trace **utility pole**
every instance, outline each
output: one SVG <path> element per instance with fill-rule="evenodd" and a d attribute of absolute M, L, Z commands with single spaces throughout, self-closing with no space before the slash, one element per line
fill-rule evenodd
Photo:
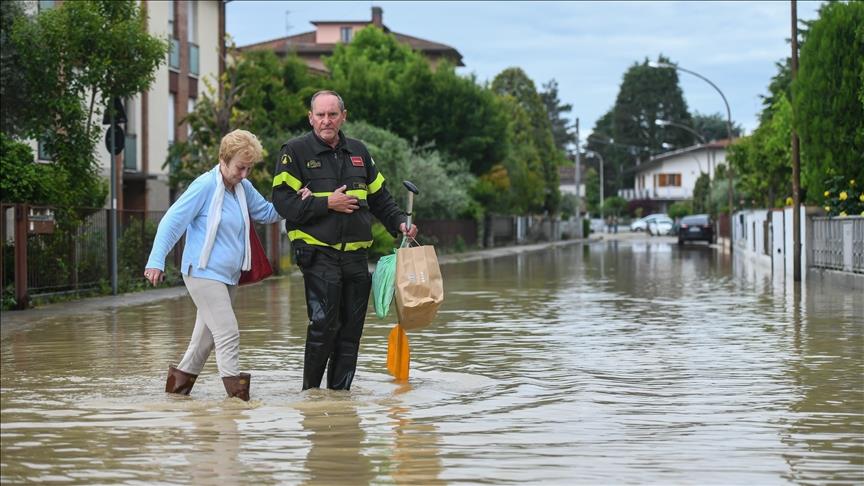
<path fill-rule="evenodd" d="M 793 215 L 793 282 L 801 282 L 801 251 L 800 230 L 801 226 L 800 215 L 800 149 L 798 136 L 794 121 L 795 119 L 793 110 L 793 120 L 791 132 L 792 181 Z M 796 0 L 791 0 L 791 76 L 793 84 L 797 76 L 798 64 L 797 21 L 797 5 Z M 794 102 L 792 105 L 794 111 Z"/>
<path fill-rule="evenodd" d="M 577 116 L 575 124 L 575 142 L 576 146 L 575 163 L 575 172 L 574 179 L 576 194 L 576 216 L 578 227 L 578 231 L 583 239 L 586 235 L 581 235 L 583 226 L 582 224 L 581 213 L 582 199 L 580 187 L 581 183 L 581 156 L 579 123 L 579 119 Z"/>

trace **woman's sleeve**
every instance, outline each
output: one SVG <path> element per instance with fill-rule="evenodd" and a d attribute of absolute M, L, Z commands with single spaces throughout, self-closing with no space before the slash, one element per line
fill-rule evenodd
<path fill-rule="evenodd" d="M 246 193 L 247 204 L 252 220 L 261 223 L 272 223 L 280 221 L 283 219 L 278 213 L 271 202 L 266 200 L 254 187 L 249 180 L 243 180 L 245 195 Z"/>
<path fill-rule="evenodd" d="M 205 178 L 195 180 L 180 197 L 166 212 L 160 221 L 150 254 L 145 268 L 155 268 L 164 271 L 164 264 L 166 256 L 179 240 L 206 202 L 207 196 Z"/>

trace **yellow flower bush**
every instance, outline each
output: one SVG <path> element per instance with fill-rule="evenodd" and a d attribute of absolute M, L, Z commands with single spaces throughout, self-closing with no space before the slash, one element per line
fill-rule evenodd
<path fill-rule="evenodd" d="M 823 206 L 828 216 L 838 216 L 845 217 L 849 215 L 856 215 L 864 213 L 864 192 L 857 183 L 856 179 L 839 176 L 833 176 L 826 179 L 826 189 L 823 194 L 824 198 L 823 202 Z"/>

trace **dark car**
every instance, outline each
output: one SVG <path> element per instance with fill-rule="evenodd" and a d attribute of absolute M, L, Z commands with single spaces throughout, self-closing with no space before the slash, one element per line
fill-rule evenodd
<path fill-rule="evenodd" d="M 678 244 L 681 245 L 688 241 L 705 241 L 710 244 L 716 242 L 716 238 L 713 221 L 709 215 L 705 214 L 689 215 L 681 219 L 678 229 Z"/>

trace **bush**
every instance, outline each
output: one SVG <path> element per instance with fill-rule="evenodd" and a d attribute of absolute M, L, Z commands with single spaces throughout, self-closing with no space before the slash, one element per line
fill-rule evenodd
<path fill-rule="evenodd" d="M 862 191 L 860 182 L 853 179 L 848 180 L 841 176 L 835 176 L 826 181 L 827 190 L 823 193 L 824 201 L 823 205 L 825 210 L 829 216 L 838 216 L 843 217 L 857 215 L 864 216 L 864 191 Z"/>
<path fill-rule="evenodd" d="M 671 219 L 676 219 L 692 214 L 692 201 L 681 201 L 673 203 L 668 209 L 667 213 Z"/>

